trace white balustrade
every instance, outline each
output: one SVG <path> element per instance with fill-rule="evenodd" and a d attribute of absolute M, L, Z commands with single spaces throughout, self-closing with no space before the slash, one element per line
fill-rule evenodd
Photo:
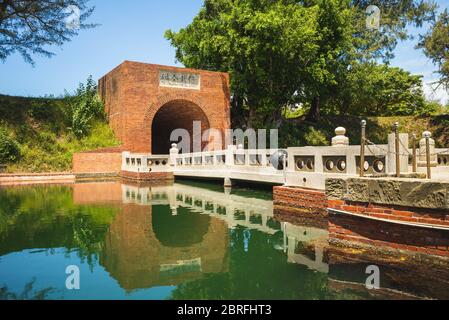
<path fill-rule="evenodd" d="M 137 154 L 133 154 L 125 151 L 122 155 L 122 171 L 142 173 L 157 172 L 166 172 L 170 171 L 170 156 L 159 155 Z"/>
<path fill-rule="evenodd" d="M 376 145 L 367 140 L 365 151 L 365 162 L 360 164 L 360 145 L 348 145 L 349 139 L 345 136 L 346 130 L 340 126 L 336 131 L 336 136 L 332 141 L 332 146 L 316 147 L 293 147 L 287 149 L 288 155 L 287 167 L 285 171 L 275 169 L 271 164 L 271 156 L 278 149 L 265 149 L 253 150 L 244 149 L 242 145 L 236 146 L 231 145 L 224 150 L 219 150 L 180 154 L 176 144 L 173 144 L 169 155 L 163 156 L 140 154 L 123 153 L 123 161 L 122 170 L 134 172 L 173 172 L 175 176 L 224 179 L 228 185 L 232 185 L 232 180 L 241 180 L 268 183 L 282 184 L 319 189 L 323 189 L 327 177 L 344 175 L 351 176 L 358 176 L 362 165 L 367 175 L 390 175 L 396 172 L 395 138 L 390 135 L 388 144 Z M 432 143 L 432 163 L 438 167 L 437 173 L 449 176 L 449 150 L 436 149 Z M 401 173 L 407 173 L 411 171 L 408 161 L 413 151 L 409 147 L 408 135 L 400 133 L 400 155 Z M 422 158 L 422 143 L 418 155 Z"/>

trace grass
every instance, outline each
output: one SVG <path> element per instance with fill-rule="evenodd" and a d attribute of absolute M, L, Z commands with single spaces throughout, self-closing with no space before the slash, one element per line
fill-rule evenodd
<path fill-rule="evenodd" d="M 21 156 L 17 162 L 7 165 L 7 172 L 57 172 L 70 171 L 72 166 L 72 157 L 75 152 L 93 150 L 99 148 L 116 146 L 120 143 L 115 139 L 113 132 L 105 121 L 97 120 L 93 123 L 89 134 L 80 140 L 76 138 L 70 129 L 70 120 L 67 114 L 67 104 L 65 99 L 47 98 L 28 98 L 4 96 L 0 95 L 0 125 L 7 133 L 11 137 L 19 143 Z"/>

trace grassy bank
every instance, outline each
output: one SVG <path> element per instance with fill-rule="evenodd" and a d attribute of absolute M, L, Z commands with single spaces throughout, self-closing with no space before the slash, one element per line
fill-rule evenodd
<path fill-rule="evenodd" d="M 96 120 L 92 123 L 90 132 L 82 138 L 77 138 L 70 129 L 71 123 L 70 114 L 67 99 L 43 98 L 29 98 L 5 96 L 0 95 L 0 132 L 17 143 L 20 153 L 17 159 L 7 165 L 7 172 L 55 172 L 70 171 L 72 166 L 72 157 L 73 153 L 118 145 L 119 143 L 114 137 L 113 133 L 106 122 L 101 120 Z"/>

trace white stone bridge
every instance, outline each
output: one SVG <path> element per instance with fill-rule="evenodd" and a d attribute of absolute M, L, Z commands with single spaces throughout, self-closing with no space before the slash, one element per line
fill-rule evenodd
<path fill-rule="evenodd" d="M 361 145 L 351 146 L 343 128 L 336 128 L 337 135 L 332 142 L 332 146 L 324 147 L 294 147 L 286 149 L 288 156 L 287 166 L 285 170 L 278 170 L 273 167 L 270 161 L 271 154 L 279 150 L 246 150 L 241 146 L 229 146 L 226 150 L 210 151 L 198 153 L 180 154 L 175 144 L 170 151 L 170 155 L 163 156 L 140 154 L 123 153 L 122 171 L 143 173 L 172 172 L 175 177 L 185 177 L 209 179 L 223 179 L 226 186 L 232 186 L 232 180 L 248 181 L 261 183 L 278 184 L 324 190 L 326 179 L 332 177 L 357 177 L 360 171 Z M 401 174 L 405 176 L 410 175 L 413 171 L 413 149 L 409 147 L 409 134 L 399 134 L 398 154 L 396 150 L 395 137 L 392 133 L 389 137 L 389 143 L 384 145 L 375 145 L 367 142 L 364 152 L 364 165 L 365 175 L 391 176 L 396 174 L 396 153 L 399 161 Z M 449 181 L 449 149 L 436 149 L 434 140 L 430 139 L 430 161 L 433 180 L 440 180 Z M 416 171 L 422 175 L 426 175 L 427 166 L 425 139 L 422 139 L 416 153 Z"/>

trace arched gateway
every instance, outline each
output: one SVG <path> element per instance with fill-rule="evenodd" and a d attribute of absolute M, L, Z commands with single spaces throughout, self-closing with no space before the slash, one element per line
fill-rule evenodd
<path fill-rule="evenodd" d="M 105 150 L 100 150 L 74 155 L 73 169 L 75 173 L 83 173 L 120 171 L 122 150 L 137 153 L 168 154 L 171 142 L 170 135 L 174 129 L 185 129 L 193 136 L 193 121 L 199 121 L 203 131 L 210 128 L 217 129 L 223 132 L 230 127 L 230 105 L 229 76 L 225 73 L 179 68 L 126 61 L 99 80 L 99 92 L 104 102 L 110 125 L 116 136 L 122 143 L 121 147 Z"/>
<path fill-rule="evenodd" d="M 209 127 L 223 130 L 229 128 L 230 123 L 229 96 L 229 79 L 227 74 L 205 71 L 171 67 L 131 62 L 125 62 L 99 80 L 99 91 L 105 103 L 106 110 L 112 127 L 118 139 L 123 142 L 123 146 L 126 151 L 159 154 L 168 154 L 170 145 L 168 131 L 179 128 L 190 130 L 194 121 L 203 121 L 203 128 Z"/>

